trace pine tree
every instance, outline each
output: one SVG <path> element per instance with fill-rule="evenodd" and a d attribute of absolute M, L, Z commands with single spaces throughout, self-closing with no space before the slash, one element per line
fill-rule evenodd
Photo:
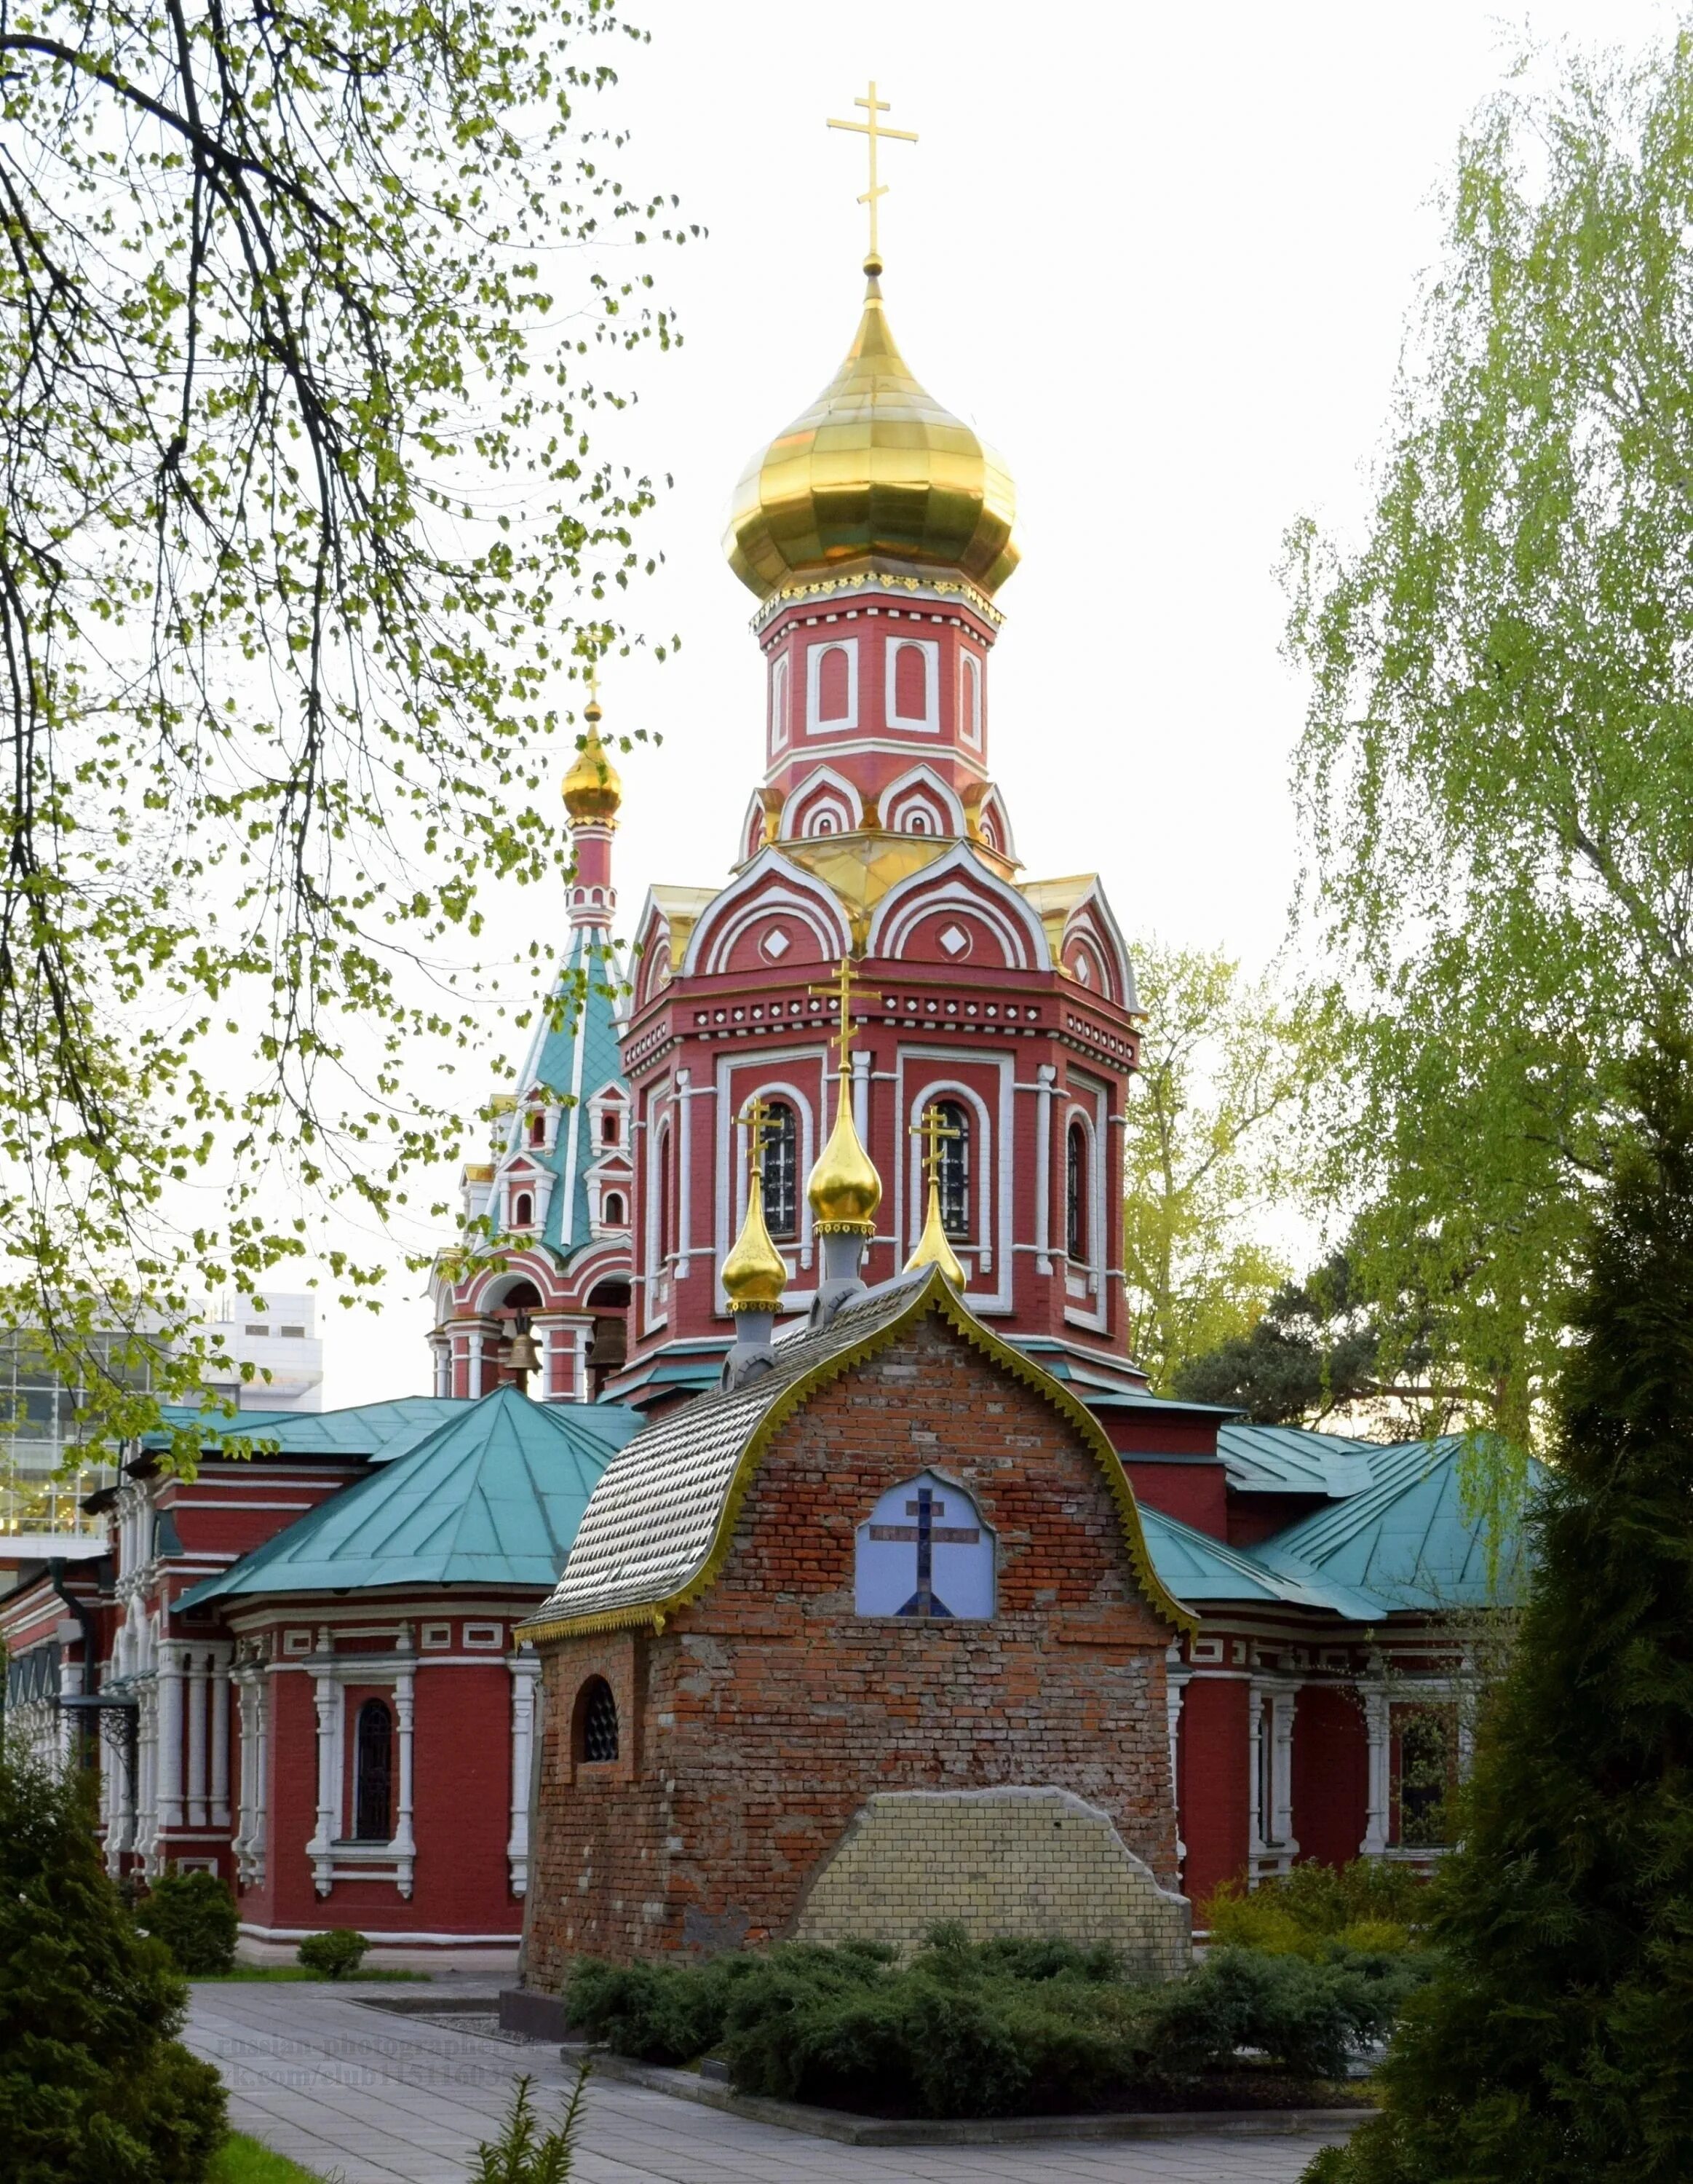
<path fill-rule="evenodd" d="M 1559 1458 L 1537 1524 L 1538 1570 L 1515 1663 L 1481 1739 L 1467 1802 L 1464 1841 L 1432 1892 L 1442 1973 L 1411 2006 L 1382 2072 L 1384 2114 L 1306 2172 L 1317 2184 L 1634 2184 L 1693 2176 L 1693 1045 L 1667 1033 L 1632 1069 L 1640 1125 L 1617 1157 L 1612 1188 L 1590 1236 L 1562 1389 Z"/>
<path fill-rule="evenodd" d="M 225 2128 L 225 2096 L 216 2072 L 174 2039 L 184 2019 L 188 1991 L 161 1942 L 137 1935 L 102 1865 L 84 1783 L 12 1759 L 0 1759 L 0 2184 L 201 2184 Z"/>

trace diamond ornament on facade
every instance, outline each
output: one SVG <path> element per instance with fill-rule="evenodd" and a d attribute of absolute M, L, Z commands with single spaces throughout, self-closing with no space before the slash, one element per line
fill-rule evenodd
<path fill-rule="evenodd" d="M 939 945 L 953 958 L 957 959 L 967 952 L 971 944 L 969 936 L 955 923 L 946 928 L 938 936 Z"/>
<path fill-rule="evenodd" d="M 792 945 L 790 937 L 783 928 L 775 926 L 766 933 L 760 943 L 760 950 L 771 962 L 778 961 Z"/>

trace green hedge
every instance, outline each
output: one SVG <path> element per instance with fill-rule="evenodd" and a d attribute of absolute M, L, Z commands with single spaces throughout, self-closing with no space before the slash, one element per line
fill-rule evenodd
<path fill-rule="evenodd" d="M 163 1941 L 178 1970 L 189 1977 L 216 1975 L 233 1966 L 238 1933 L 238 1909 L 226 1886 L 215 1874 L 203 1870 L 167 1874 L 156 1880 L 138 1903 L 135 1915 L 137 1930 Z"/>
<path fill-rule="evenodd" d="M 1324 1960 L 1334 1944 L 1372 1955 L 1418 1947 L 1428 1903 L 1427 1885 L 1414 1871 L 1377 1859 L 1359 1859 L 1339 1868 L 1312 1863 L 1297 1866 L 1284 1875 L 1265 1879 L 1250 1892 L 1239 1882 L 1223 1883 L 1200 1908 L 1198 1923 L 1217 1942 Z"/>
<path fill-rule="evenodd" d="M 1351 2054 L 1384 2035 L 1423 1967 L 1405 1955 L 1333 1949 L 1327 1961 L 1225 1947 L 1178 1981 L 1148 1986 L 1127 1980 L 1108 1952 L 1054 1942 L 969 1943 L 955 1930 L 938 1930 L 906 1965 L 885 1947 L 782 1945 L 763 1954 L 730 1954 L 699 1964 L 615 1965 L 584 1958 L 575 1968 L 567 1996 L 573 2024 L 619 2053 L 673 2065 L 715 2050 L 726 2059 L 739 2092 L 828 2106 L 946 2117 L 1057 2112 L 1183 2101 L 1252 2071 L 1305 2084 L 1343 2075 Z"/>

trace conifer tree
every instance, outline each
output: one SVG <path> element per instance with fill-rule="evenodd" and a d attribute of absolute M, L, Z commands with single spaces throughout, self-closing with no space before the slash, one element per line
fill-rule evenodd
<path fill-rule="evenodd" d="M 1693 2176 L 1693 1043 L 1664 1034 L 1630 1071 L 1640 1126 L 1617 1156 L 1612 1189 L 1590 1233 L 1562 1386 L 1559 1454 L 1536 1525 L 1538 1568 L 1515 1662 L 1481 1738 L 1466 1804 L 1464 1839 L 1433 1891 L 1434 1930 L 1445 1962 L 1439 1977 L 1412 2003 L 1383 2070 L 1385 2109 L 1345 2148 L 1325 2151 L 1307 2175 L 1317 2184 L 1634 2184 Z"/>

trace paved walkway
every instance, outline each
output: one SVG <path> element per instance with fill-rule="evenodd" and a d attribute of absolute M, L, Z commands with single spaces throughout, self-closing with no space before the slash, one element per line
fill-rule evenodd
<path fill-rule="evenodd" d="M 426 2020 L 376 2012 L 342 1993 L 309 1984 L 203 1984 L 195 1988 L 187 2038 L 195 2051 L 219 2065 L 230 2088 L 231 2124 L 307 2167 L 348 2184 L 463 2184 L 475 2142 L 494 2135 L 516 2072 L 529 2071 L 549 2119 L 571 2074 L 551 2044 L 517 2046 Z M 1198 2138 L 1142 2142 L 1057 2142 L 1037 2148 L 872 2148 L 833 2144 L 604 2079 L 590 2086 L 576 2184 L 1292 2184 L 1323 2140 Z"/>

